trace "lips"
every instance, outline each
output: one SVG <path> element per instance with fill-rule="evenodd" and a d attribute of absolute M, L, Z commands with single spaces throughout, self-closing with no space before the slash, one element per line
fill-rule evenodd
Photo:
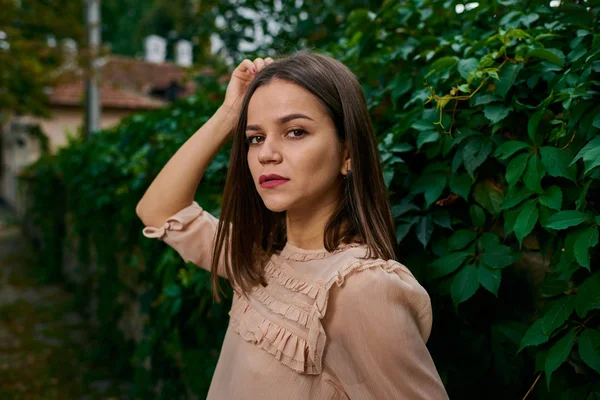
<path fill-rule="evenodd" d="M 276 174 L 269 174 L 267 175 L 261 175 L 259 178 L 259 184 L 263 185 L 262 184 L 269 181 L 286 181 L 290 180 L 286 178 Z"/>

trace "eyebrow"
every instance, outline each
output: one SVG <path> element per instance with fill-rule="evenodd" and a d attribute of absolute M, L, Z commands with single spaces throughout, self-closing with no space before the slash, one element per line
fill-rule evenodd
<path fill-rule="evenodd" d="M 277 118 L 277 123 L 280 124 L 280 125 L 296 119 L 306 119 L 311 121 L 315 121 L 314 120 L 306 115 L 299 113 L 294 113 L 282 117 L 278 119 Z M 258 131 L 262 129 L 257 125 L 249 125 L 246 127 L 246 131 Z"/>

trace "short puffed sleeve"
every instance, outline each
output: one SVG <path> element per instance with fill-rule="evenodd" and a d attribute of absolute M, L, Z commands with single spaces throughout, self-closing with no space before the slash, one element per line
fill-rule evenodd
<path fill-rule="evenodd" d="M 162 227 L 146 227 L 142 230 L 145 237 L 152 238 L 156 238 L 163 241 L 177 251 L 184 261 L 192 263 L 206 270 L 210 271 L 212 264 L 212 259 L 219 220 L 202 208 L 195 200 L 191 205 L 181 210 L 174 215 L 168 218 Z M 224 261 L 222 256 L 219 263 L 218 275 L 225 278 Z"/>
<path fill-rule="evenodd" d="M 323 321 L 328 340 L 326 362 L 338 384 L 350 399 L 372 400 L 412 399 L 442 400 L 448 397 L 426 345 L 432 326 L 432 313 L 430 299 L 427 293 L 406 267 L 395 261 L 387 261 L 384 265 L 352 271 L 330 289 L 327 313 Z"/>

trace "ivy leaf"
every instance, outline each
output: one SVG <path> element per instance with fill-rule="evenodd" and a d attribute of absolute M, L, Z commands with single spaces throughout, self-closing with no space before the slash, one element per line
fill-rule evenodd
<path fill-rule="evenodd" d="M 490 180 L 486 180 L 486 181 L 479 183 L 475 186 L 474 195 L 475 200 L 485 209 L 489 211 L 492 215 L 497 216 L 501 211 L 501 207 L 504 200 L 504 193 Z"/>
<path fill-rule="evenodd" d="M 396 235 L 398 242 L 401 242 L 406 236 L 409 232 L 411 228 L 414 224 L 414 221 L 413 223 L 399 224 L 396 229 Z"/>
<path fill-rule="evenodd" d="M 440 139 L 440 134 L 436 131 L 423 131 L 418 135 L 417 140 L 417 148 L 420 150 L 423 145 L 427 143 L 431 143 L 435 142 Z"/>
<path fill-rule="evenodd" d="M 483 249 L 481 256 L 481 261 L 486 265 L 492 268 L 503 268 L 512 264 L 514 260 L 511 249 L 507 246 L 501 244 L 491 248 Z"/>
<path fill-rule="evenodd" d="M 524 142 L 515 140 L 511 140 L 504 143 L 496 149 L 493 156 L 502 161 L 507 159 L 516 153 L 525 149 L 530 148 L 530 145 Z"/>
<path fill-rule="evenodd" d="M 449 184 L 451 191 L 462 197 L 463 199 L 468 200 L 469 195 L 473 182 L 473 178 L 467 174 L 452 174 Z"/>
<path fill-rule="evenodd" d="M 497 246 L 500 245 L 500 241 L 499 237 L 495 234 L 490 232 L 484 232 L 478 240 L 478 246 L 480 250 L 482 250 L 488 248 L 492 248 Z"/>
<path fill-rule="evenodd" d="M 584 267 L 590 271 L 590 262 L 589 247 L 595 247 L 598 243 L 599 239 L 598 226 L 593 226 L 586 229 L 579 234 L 577 240 L 575 241 L 573 249 L 575 258 L 580 265 Z"/>
<path fill-rule="evenodd" d="M 564 362 L 565 362 L 571 351 L 575 341 L 576 334 L 576 330 L 572 330 L 562 338 L 549 350 L 545 366 L 545 370 L 548 388 L 549 390 L 551 378 L 552 373 Z"/>
<path fill-rule="evenodd" d="M 424 215 L 420 220 L 416 227 L 416 233 L 417 237 L 422 244 L 425 249 L 428 244 L 434 229 L 431 216 L 429 215 Z"/>
<path fill-rule="evenodd" d="M 485 140 L 479 137 L 477 137 L 465 144 L 462 152 L 463 156 L 463 163 L 470 176 L 473 176 L 476 169 L 486 160 L 493 150 L 493 145 L 491 141 Z"/>
<path fill-rule="evenodd" d="M 483 105 L 488 104 L 493 102 L 497 102 L 501 100 L 499 97 L 487 94 L 485 95 L 479 95 L 475 96 L 473 103 L 473 106 Z"/>
<path fill-rule="evenodd" d="M 491 104 L 484 107 L 484 113 L 485 117 L 489 119 L 492 124 L 498 123 L 499 122 L 508 116 L 512 108 L 506 106 L 502 104 Z"/>
<path fill-rule="evenodd" d="M 453 250 L 459 250 L 463 249 L 473 242 L 476 238 L 477 232 L 471 230 L 463 229 L 459 230 L 452 234 L 448 240 L 448 249 Z"/>
<path fill-rule="evenodd" d="M 501 280 L 501 274 L 500 270 L 487 268 L 486 266 L 478 266 L 478 275 L 479 283 L 486 289 L 492 293 L 497 297 L 500 284 Z"/>
<path fill-rule="evenodd" d="M 600 331 L 590 328 L 586 328 L 581 334 L 579 338 L 579 355 L 583 361 L 597 372 L 600 373 Z"/>
<path fill-rule="evenodd" d="M 555 64 L 561 67 L 564 67 L 565 58 L 564 54 L 560 50 L 556 49 L 533 49 L 528 52 L 526 57 L 528 58 L 533 57 L 545 60 Z"/>
<path fill-rule="evenodd" d="M 470 59 L 463 59 L 458 62 L 458 71 L 462 78 L 464 79 L 468 79 L 470 73 L 478 68 L 479 61 L 477 59 L 473 58 L 468 58 Z"/>
<path fill-rule="evenodd" d="M 576 165 L 571 165 L 571 157 L 567 152 L 554 147 L 545 146 L 540 149 L 541 161 L 548 175 L 555 177 L 563 177 L 572 181 L 576 181 L 577 168 Z"/>
<path fill-rule="evenodd" d="M 545 205 L 545 206 L 555 210 L 560 211 L 562 204 L 562 192 L 558 186 L 552 186 L 547 189 L 545 193 L 539 196 L 539 200 L 541 204 Z"/>
<path fill-rule="evenodd" d="M 523 173 L 527 165 L 528 157 L 529 159 L 529 154 L 520 154 L 512 158 L 507 167 L 506 172 L 506 180 L 509 185 L 512 186 L 519 180 Z"/>
<path fill-rule="evenodd" d="M 537 193 L 542 193 L 541 180 L 545 174 L 544 168 L 538 155 L 534 154 L 529 159 L 527 167 L 523 176 L 523 180 L 526 187 L 533 191 Z"/>
<path fill-rule="evenodd" d="M 470 216 L 474 226 L 478 228 L 483 228 L 486 222 L 486 216 L 484 210 L 479 206 L 475 204 L 470 207 Z"/>
<path fill-rule="evenodd" d="M 596 137 L 590 141 L 580 150 L 571 163 L 573 164 L 578 160 L 582 158 L 584 162 L 586 174 L 594 168 L 600 164 L 600 137 Z"/>
<path fill-rule="evenodd" d="M 467 258 L 474 256 L 467 252 L 455 252 L 444 256 L 436 260 L 431 264 L 430 269 L 430 274 L 429 274 L 432 279 L 436 279 L 450 274 L 456 270 L 465 262 Z"/>
<path fill-rule="evenodd" d="M 600 309 L 600 272 L 597 272 L 585 280 L 585 281 L 578 289 L 576 297 L 576 304 L 575 306 L 577 314 L 580 318 L 584 318 L 590 310 L 596 309 Z"/>
<path fill-rule="evenodd" d="M 433 223 L 436 225 L 453 230 L 452 222 L 451 219 L 450 214 L 447 210 L 441 209 L 443 210 L 438 210 L 434 212 L 433 217 Z"/>
<path fill-rule="evenodd" d="M 537 222 L 539 217 L 539 213 L 538 209 L 536 205 L 536 201 L 532 199 L 528 201 L 522 206 L 520 211 L 516 219 L 514 227 L 514 231 L 520 246 L 524 238 L 531 233 Z"/>
<path fill-rule="evenodd" d="M 572 296 L 565 296 L 556 301 L 554 305 L 550 308 L 542 318 L 542 330 L 549 335 L 550 335 L 558 328 L 564 324 L 572 313 L 574 309 L 576 301 L 576 296 Z"/>
<path fill-rule="evenodd" d="M 176 285 L 177 284 L 172 284 L 165 289 L 164 292 L 168 297 L 180 297 L 181 295 L 181 290 L 180 286 Z"/>
<path fill-rule="evenodd" d="M 472 297 L 480 286 L 476 267 L 472 264 L 468 264 L 459 271 L 454 277 L 451 286 L 451 296 L 453 301 L 456 306 Z"/>
<path fill-rule="evenodd" d="M 592 217 L 588 214 L 579 211 L 573 210 L 566 210 L 564 211 L 560 211 L 550 217 L 545 227 L 551 229 L 560 230 L 575 226 L 587 221 L 591 221 Z"/>
<path fill-rule="evenodd" d="M 457 64 L 457 57 L 448 56 L 447 57 L 443 57 L 439 59 L 432 63 L 428 73 L 425 77 L 425 80 L 432 75 L 449 70 Z"/>
<path fill-rule="evenodd" d="M 495 89 L 494 93 L 504 98 L 508 92 L 510 88 L 514 85 L 515 80 L 518 74 L 523 67 L 523 63 L 518 63 L 516 64 L 509 64 L 504 66 L 501 70 L 499 74 L 500 81 L 496 82 Z"/>
<path fill-rule="evenodd" d="M 546 333 L 542 328 L 542 319 L 540 318 L 531 325 L 525 333 L 521 341 L 520 346 L 518 352 L 529 346 L 536 346 L 545 343 L 549 340 L 550 334 Z"/>
<path fill-rule="evenodd" d="M 515 185 L 515 186 L 510 187 L 505 197 L 505 201 L 502 205 L 502 209 L 505 210 L 512 208 L 519 204 L 535 193 L 523 186 L 519 186 Z"/>

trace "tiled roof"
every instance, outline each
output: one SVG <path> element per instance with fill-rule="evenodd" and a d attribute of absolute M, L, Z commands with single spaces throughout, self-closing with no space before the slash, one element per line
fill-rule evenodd
<path fill-rule="evenodd" d="M 193 94 L 196 88 L 192 75 L 211 74 L 213 70 L 206 68 L 198 71 L 182 67 L 170 62 L 156 64 L 128 57 L 112 55 L 105 57 L 105 62 L 100 69 L 100 96 L 102 107 L 111 108 L 140 109 L 148 109 L 159 108 L 167 104 L 164 100 L 152 96 L 152 91 L 164 91 L 174 83 L 182 88 L 181 96 L 185 97 Z M 85 89 L 84 71 L 79 69 L 74 71 L 66 71 L 59 77 L 58 82 L 52 89 L 50 93 L 50 102 L 55 105 L 80 106 L 84 105 Z"/>

